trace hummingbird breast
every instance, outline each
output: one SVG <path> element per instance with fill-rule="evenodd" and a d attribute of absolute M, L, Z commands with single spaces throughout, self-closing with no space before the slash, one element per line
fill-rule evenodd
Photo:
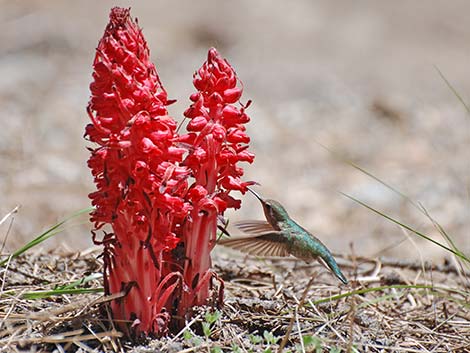
<path fill-rule="evenodd" d="M 316 260 L 319 255 L 321 255 L 321 252 L 324 247 L 319 240 L 312 235 L 297 224 L 290 224 L 282 226 L 282 232 L 285 236 L 288 250 L 292 255 L 303 260 L 308 263 Z"/>
<path fill-rule="evenodd" d="M 309 263 L 315 260 L 319 256 L 313 248 L 311 243 L 310 245 L 308 239 L 296 237 L 292 241 L 292 243 L 290 247 L 290 251 L 292 255 Z"/>

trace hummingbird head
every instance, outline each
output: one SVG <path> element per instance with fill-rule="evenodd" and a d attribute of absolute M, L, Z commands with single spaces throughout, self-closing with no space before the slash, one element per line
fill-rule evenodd
<path fill-rule="evenodd" d="M 278 228 L 277 225 L 278 222 L 282 222 L 288 219 L 289 215 L 283 206 L 278 201 L 270 199 L 266 199 L 262 198 L 259 194 L 249 188 L 248 189 L 262 204 L 265 216 L 267 220 L 273 227 Z"/>

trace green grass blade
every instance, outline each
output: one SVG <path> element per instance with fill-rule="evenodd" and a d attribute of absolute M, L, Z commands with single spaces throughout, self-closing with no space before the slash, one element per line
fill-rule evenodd
<path fill-rule="evenodd" d="M 378 210 L 355 198 L 347 194 L 339 192 L 344 196 L 366 208 L 381 216 L 411 232 L 427 240 L 452 253 L 462 260 L 466 262 L 470 263 L 470 259 L 461 252 L 453 249 L 444 245 L 424 234 L 389 216 Z"/>
<path fill-rule="evenodd" d="M 458 248 L 452 238 L 436 220 L 432 218 L 423 205 L 414 201 L 409 197 L 398 189 L 387 183 L 373 174 L 364 169 L 350 160 L 339 154 L 333 150 L 322 144 L 318 142 L 316 143 L 333 155 L 335 158 L 348 165 L 376 181 L 396 194 L 401 197 L 413 206 L 420 212 L 424 214 L 431 222 L 436 229 L 438 230 L 448 243 L 455 251 L 459 252 Z"/>
<path fill-rule="evenodd" d="M 460 252 L 457 246 L 450 235 L 446 232 L 444 228 L 430 215 L 423 205 L 420 205 L 423 213 L 427 216 L 434 226 L 440 233 L 450 246 L 453 249 L 458 252 Z M 468 271 L 470 268 L 470 264 L 465 262 L 457 261 L 462 270 L 464 265 Z"/>
<path fill-rule="evenodd" d="M 224 225 L 223 230 L 220 230 L 220 232 L 217 236 L 216 242 L 218 242 L 221 238 L 225 236 L 229 236 L 227 229 L 229 225 L 230 220 L 228 218 L 226 222 Z"/>
<path fill-rule="evenodd" d="M 322 144 L 316 141 L 317 144 L 323 148 L 328 152 L 335 158 L 341 162 L 350 166 L 371 178 L 398 195 L 407 201 L 414 206 L 417 207 L 419 206 L 410 198 L 408 196 L 384 181 L 374 175 L 347 158 L 337 152 Z"/>
<path fill-rule="evenodd" d="M 436 70 L 440 76 L 452 92 L 464 107 L 469 115 L 470 115 L 470 108 L 466 103 L 458 92 L 453 86 L 447 79 L 437 66 L 434 66 Z"/>
<path fill-rule="evenodd" d="M 454 289 L 438 287 L 431 285 L 399 285 L 389 285 L 367 288 L 360 289 L 347 292 L 339 294 L 316 300 L 311 302 L 314 305 L 316 305 L 349 297 L 356 295 L 361 295 L 372 292 L 381 292 L 385 290 L 392 289 L 423 289 L 430 290 L 437 295 L 437 291 L 442 291 L 446 292 L 446 298 L 450 298 L 449 293 L 450 292 L 456 293 L 460 295 L 464 298 L 467 298 L 469 293 Z M 465 303 L 467 300 L 456 300 L 460 303 Z M 385 297 L 382 297 L 383 300 Z"/>
<path fill-rule="evenodd" d="M 94 273 L 90 275 L 85 277 L 66 285 L 58 286 L 54 289 L 58 290 L 61 290 L 74 289 L 94 280 L 97 280 L 102 278 L 103 277 L 102 273 Z"/>
<path fill-rule="evenodd" d="M 95 293 L 100 293 L 104 292 L 104 288 L 100 287 L 96 288 L 81 288 L 65 289 L 43 290 L 21 292 L 13 290 L 9 290 L 5 291 L 0 294 L 0 298 L 5 297 L 13 297 L 19 295 L 20 298 L 33 300 L 40 299 L 48 298 L 53 296 L 68 295 L 84 294 Z"/>
<path fill-rule="evenodd" d="M 22 299 L 27 299 L 31 300 L 42 299 L 47 298 L 52 296 L 69 295 L 83 294 L 96 293 L 100 293 L 105 290 L 102 288 L 75 288 L 73 289 L 65 289 L 47 290 L 43 290 L 27 292 L 23 293 L 21 296 Z"/>
<path fill-rule="evenodd" d="M 42 299 L 47 298 L 53 296 L 68 295 L 81 294 L 96 293 L 100 293 L 104 291 L 104 288 L 101 287 L 97 288 L 78 288 L 92 281 L 97 280 L 102 278 L 102 273 L 94 273 L 90 275 L 68 284 L 62 285 L 55 288 L 51 290 L 44 290 L 30 291 L 21 293 L 15 290 L 11 290 L 5 291 L 0 294 L 0 297 L 5 296 L 14 296 L 19 294 L 20 298 L 25 299 Z"/>
<path fill-rule="evenodd" d="M 392 293 L 394 294 L 389 294 L 385 295 L 369 300 L 363 302 L 358 305 L 357 304 L 357 308 L 362 308 L 366 307 L 380 303 L 385 302 L 388 300 L 396 298 L 396 293 Z"/>
<path fill-rule="evenodd" d="M 66 222 L 83 214 L 91 212 L 94 208 L 90 206 L 89 208 L 83 209 L 76 212 L 66 218 L 48 229 L 34 239 L 17 250 L 5 259 L 0 262 L 0 266 L 4 266 L 7 262 L 19 256 L 27 251 L 33 247 L 36 246 L 51 237 L 63 231 L 63 228 L 61 228 Z"/>

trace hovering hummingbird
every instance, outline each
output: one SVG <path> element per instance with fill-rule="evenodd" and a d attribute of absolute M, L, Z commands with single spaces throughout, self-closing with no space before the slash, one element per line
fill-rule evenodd
<path fill-rule="evenodd" d="M 235 224 L 235 226 L 244 232 L 251 235 L 250 237 L 223 240 L 219 241 L 219 244 L 253 255 L 260 256 L 273 256 L 286 257 L 291 254 L 298 258 L 303 260 L 308 263 L 314 260 L 317 260 L 331 270 L 338 279 L 345 284 L 349 283 L 342 273 L 328 248 L 318 239 L 294 221 L 290 217 L 285 209 L 278 201 L 262 198 L 259 194 L 252 190 L 248 189 L 261 203 L 263 207 L 265 216 L 267 221 L 242 221 Z"/>

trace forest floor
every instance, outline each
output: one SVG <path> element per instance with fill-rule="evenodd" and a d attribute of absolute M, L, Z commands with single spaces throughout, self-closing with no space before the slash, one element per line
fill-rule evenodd
<path fill-rule="evenodd" d="M 338 261 L 350 281 L 349 285 L 342 285 L 319 265 L 307 265 L 295 259 L 275 259 L 234 258 L 223 254 L 215 254 L 214 269 L 225 282 L 225 303 L 220 311 L 209 308 L 199 308 L 183 330 L 171 333 L 168 337 L 137 343 L 129 342 L 110 322 L 106 308 L 107 298 L 100 293 L 101 279 L 92 280 L 84 285 L 91 293 L 47 296 L 48 291 L 100 272 L 100 264 L 98 248 L 80 253 L 61 255 L 33 252 L 11 261 L 3 272 L 0 296 L 0 352 L 158 352 L 276 352 L 282 344 L 285 352 L 467 352 L 470 348 L 470 306 L 469 275 L 458 270 L 451 261 L 436 265 L 395 260 L 388 258 L 338 257 Z"/>

